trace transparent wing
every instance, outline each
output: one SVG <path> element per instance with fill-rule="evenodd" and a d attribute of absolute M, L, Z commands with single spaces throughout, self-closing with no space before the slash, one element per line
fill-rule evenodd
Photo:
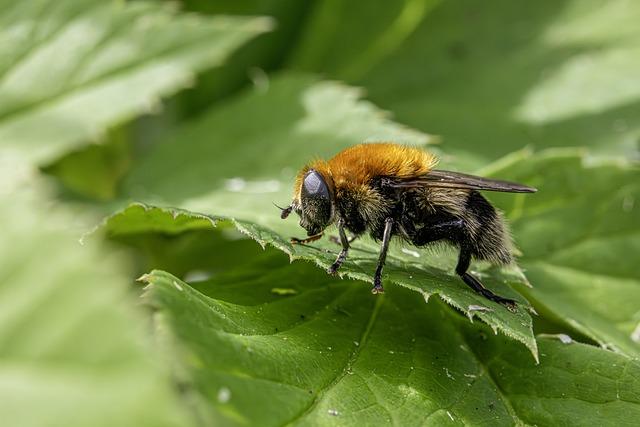
<path fill-rule="evenodd" d="M 396 188 L 414 188 L 423 187 L 446 188 L 492 191 L 501 192 L 524 193 L 532 193 L 538 191 L 535 188 L 512 182 L 492 179 L 456 172 L 440 170 L 432 170 L 427 174 L 419 177 L 403 180 L 393 180 L 390 185 Z"/>

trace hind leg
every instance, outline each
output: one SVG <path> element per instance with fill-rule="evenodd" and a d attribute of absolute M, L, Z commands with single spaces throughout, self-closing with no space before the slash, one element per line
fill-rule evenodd
<path fill-rule="evenodd" d="M 459 260 L 456 268 L 456 272 L 469 287 L 486 298 L 490 300 L 509 307 L 515 307 L 517 301 L 499 296 L 483 286 L 481 282 L 467 271 L 470 265 L 471 255 L 470 251 L 463 245 L 459 256 Z"/>
<path fill-rule="evenodd" d="M 484 287 L 480 281 L 469 273 L 467 271 L 470 265 L 471 257 L 471 251 L 468 247 L 465 239 L 466 231 L 463 219 L 448 219 L 441 222 L 434 223 L 419 230 L 411 238 L 413 244 L 417 246 L 422 246 L 432 242 L 444 239 L 456 244 L 461 247 L 458 263 L 456 267 L 456 272 L 469 287 L 489 300 L 511 307 L 515 306 L 516 302 L 514 300 L 498 296 L 488 289 Z"/>

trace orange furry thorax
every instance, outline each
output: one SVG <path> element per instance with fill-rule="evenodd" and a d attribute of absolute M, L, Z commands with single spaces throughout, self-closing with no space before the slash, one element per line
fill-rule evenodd
<path fill-rule="evenodd" d="M 409 178 L 427 174 L 437 164 L 438 160 L 435 156 L 418 148 L 391 143 L 364 143 L 353 146 L 342 151 L 329 160 L 316 160 L 304 167 L 297 177 L 294 192 L 294 198 L 299 199 L 303 178 L 307 171 L 313 169 L 321 173 L 333 191 L 342 187 L 356 187 L 366 185 L 374 178 L 384 176 L 403 178 Z"/>

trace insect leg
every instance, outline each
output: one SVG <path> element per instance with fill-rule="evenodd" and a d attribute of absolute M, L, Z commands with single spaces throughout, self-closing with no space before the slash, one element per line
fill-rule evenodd
<path fill-rule="evenodd" d="M 383 235 L 382 244 L 378 262 L 376 270 L 374 277 L 374 285 L 371 291 L 375 294 L 383 293 L 384 291 L 382 283 L 382 273 L 385 262 L 392 231 L 394 220 L 391 218 L 387 218 L 385 221 L 385 227 Z"/>
<path fill-rule="evenodd" d="M 480 281 L 472 275 L 467 272 L 471 259 L 471 254 L 469 250 L 462 245 L 458 263 L 456 267 L 456 272 L 469 287 L 486 298 L 497 303 L 513 307 L 516 305 L 516 301 L 506 298 L 498 296 L 488 289 L 484 287 Z"/>
<path fill-rule="evenodd" d="M 342 249 L 334 263 L 331 265 L 327 271 L 331 274 L 335 274 L 342 264 L 346 258 L 348 253 L 349 247 L 349 240 L 346 235 L 344 228 L 344 221 L 341 219 L 339 219 L 337 225 L 339 233 Z"/>
<path fill-rule="evenodd" d="M 340 245 L 342 245 L 341 240 L 340 238 L 333 235 L 329 236 L 329 241 L 331 241 L 333 243 Z M 356 239 L 361 236 L 356 235 L 352 235 L 354 236 L 348 237 L 348 242 L 349 244 L 356 240 Z"/>
<path fill-rule="evenodd" d="M 320 239 L 323 235 L 323 233 L 320 233 L 309 237 L 301 239 L 294 237 L 291 238 L 290 241 L 293 244 L 307 244 L 315 241 Z"/>

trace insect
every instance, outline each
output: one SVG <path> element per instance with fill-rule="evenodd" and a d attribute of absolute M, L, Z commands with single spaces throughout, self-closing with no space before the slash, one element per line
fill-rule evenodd
<path fill-rule="evenodd" d="M 468 286 L 488 299 L 507 306 L 515 306 L 514 300 L 499 296 L 483 286 L 479 280 L 468 272 L 471 259 L 485 260 L 497 265 L 512 263 L 513 244 L 503 217 L 478 191 L 491 191 L 521 193 L 534 193 L 536 188 L 510 182 L 484 178 L 461 173 L 434 169 L 438 161 L 434 155 L 417 148 L 390 143 L 371 143 L 357 145 L 342 151 L 328 161 L 316 160 L 304 167 L 297 176 L 291 205 L 282 209 L 281 218 L 286 219 L 292 211 L 300 216 L 300 224 L 307 232 L 308 238 L 302 239 L 293 238 L 292 243 L 304 244 L 319 239 L 328 226 L 336 223 L 342 248 L 328 272 L 335 275 L 347 257 L 351 242 L 366 233 L 381 244 L 372 290 L 374 294 L 383 293 L 382 274 L 390 241 L 395 235 L 418 248 L 440 241 L 444 241 L 460 249 L 455 271 Z"/>

